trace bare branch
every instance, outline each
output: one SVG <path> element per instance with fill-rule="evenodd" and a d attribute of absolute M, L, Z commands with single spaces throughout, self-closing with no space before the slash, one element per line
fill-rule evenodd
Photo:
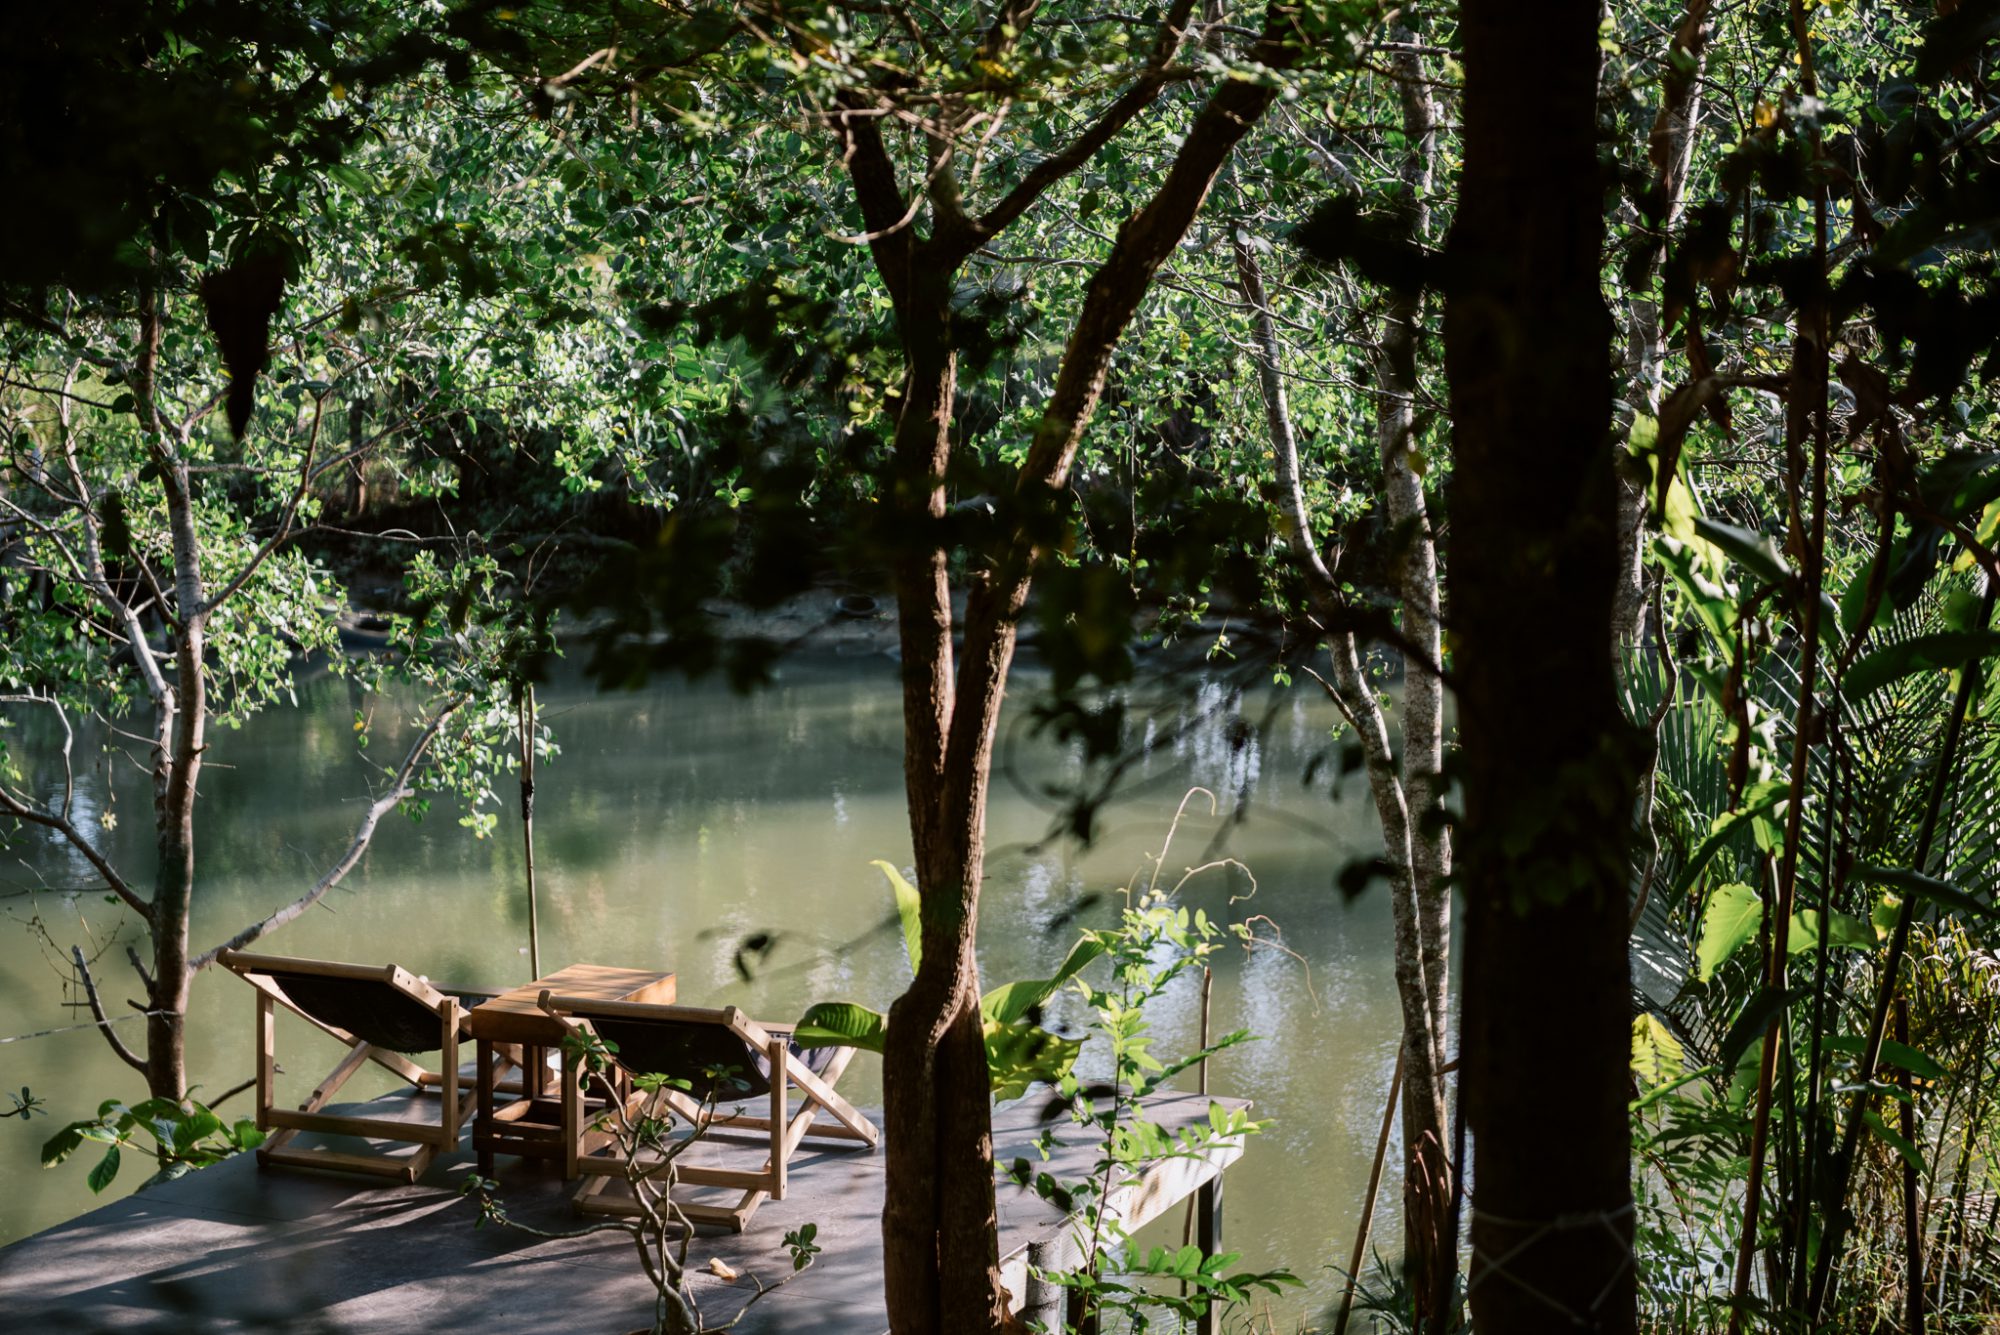
<path fill-rule="evenodd" d="M 74 781 L 72 758 L 74 736 L 66 711 L 61 702 L 53 697 L 29 693 L 0 695 L 0 703 L 29 703 L 46 705 L 54 711 L 64 731 L 64 739 L 61 752 L 65 774 L 65 792 L 60 814 L 65 819 L 69 818 L 73 809 Z"/>
<path fill-rule="evenodd" d="M 210 613 L 244 587 L 257 571 L 291 535 L 293 522 L 314 476 L 313 462 L 323 419 L 324 397 L 314 399 L 313 418 L 299 472 L 298 483 L 282 511 L 277 530 L 257 551 L 243 569 L 209 600 L 202 610 L 203 615 Z"/>
<path fill-rule="evenodd" d="M 116 1034 L 105 1012 L 93 978 L 80 947 L 72 945 L 71 956 L 82 983 L 89 1008 L 100 1032 L 117 1057 L 129 1066 L 143 1074 L 146 1070 L 146 1063 L 129 1049 Z"/>
<path fill-rule="evenodd" d="M 387 790 L 373 801 L 357 828 L 350 845 L 337 862 L 302 896 L 189 962 L 190 974 L 208 967 L 223 950 L 239 950 L 305 913 L 346 877 L 367 850 L 381 820 L 415 792 L 411 781 L 446 722 L 465 702 L 464 696 L 455 696 L 441 706 L 408 751 Z"/>
<path fill-rule="evenodd" d="M 0 787 L 0 811 L 26 823 L 53 830 L 92 865 L 108 888 L 149 924 L 152 920 L 150 905 L 136 894 L 105 856 L 67 817 L 40 808 L 22 800 L 4 787 Z"/>

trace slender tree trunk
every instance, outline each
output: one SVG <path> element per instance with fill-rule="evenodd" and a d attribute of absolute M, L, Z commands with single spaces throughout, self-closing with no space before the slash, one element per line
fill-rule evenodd
<path fill-rule="evenodd" d="M 195 871 L 194 809 L 205 750 L 206 700 L 205 660 L 207 611 L 189 470 L 167 444 L 155 397 L 158 359 L 164 324 L 156 287 L 149 281 L 141 290 L 138 351 L 132 383 L 142 433 L 161 478 L 171 532 L 175 626 L 174 685 L 155 700 L 160 717 L 159 745 L 153 761 L 158 862 L 150 923 L 153 951 L 146 1059 L 149 1090 L 155 1097 L 181 1098 L 186 1091 L 185 1022 L 190 979 L 189 926 Z"/>
<path fill-rule="evenodd" d="M 967 218 L 947 159 L 935 155 L 926 185 L 934 232 L 919 239 L 871 107 L 844 101 L 831 118 L 869 233 L 871 253 L 894 304 L 905 358 L 904 397 L 895 437 L 894 504 L 906 546 L 893 558 L 903 662 L 906 784 L 921 905 L 923 953 L 912 987 L 891 1006 L 885 1043 L 885 1295 L 895 1335 L 996 1331 L 1009 1322 L 999 1273 L 990 1127 L 990 1084 L 978 1011 L 977 929 L 992 748 L 1019 624 L 1044 547 L 1063 522 L 1068 473 L 1103 390 L 1112 355 L 1158 270 L 1182 241 L 1232 149 L 1275 98 L 1274 86 L 1224 81 L 1196 116 L 1158 190 L 1124 223 L 1110 252 L 1088 283 L 1044 413 L 1017 476 L 1006 531 L 977 558 L 968 589 L 962 663 L 954 672 L 945 496 L 956 373 L 950 302 L 959 266 L 1018 214 L 1008 202 L 976 221 Z M 1252 58 L 1277 71 L 1296 60 L 1290 15 L 1274 5 Z M 1151 74 L 1117 105 L 1143 106 L 1160 86 Z M 1179 44 L 1179 27 L 1169 24 L 1158 49 L 1160 66 Z"/>
<path fill-rule="evenodd" d="M 1401 1058 L 1405 1160 L 1405 1263 L 1424 1318 L 1435 1316 L 1456 1264 L 1455 1245 L 1445 1233 L 1450 1175 L 1445 1149 L 1446 1103 L 1441 1079 L 1443 984 L 1429 974 L 1434 953 L 1427 948 L 1417 869 L 1420 863 L 1436 874 L 1442 826 L 1419 832 L 1407 779 L 1417 767 L 1406 750 L 1400 771 L 1384 712 L 1364 672 L 1354 634 L 1347 630 L 1336 582 L 1320 557 L 1301 485 L 1297 440 L 1290 414 L 1276 330 L 1255 249 L 1240 238 L 1233 247 L 1239 284 L 1252 311 L 1254 357 L 1258 368 L 1275 464 L 1278 499 L 1293 554 L 1304 574 L 1332 661 L 1334 681 L 1328 688 L 1356 731 L 1382 834 L 1392 917 L 1393 969 L 1403 1027 Z M 1413 481 L 1407 418 L 1402 432 L 1382 426 L 1385 470 L 1402 470 Z M 1416 722 L 1435 729 L 1441 716 L 1437 678 L 1412 665 L 1405 678 L 1428 677 L 1429 690 L 1420 694 Z M 1411 735 L 1413 723 L 1406 700 L 1404 742 L 1422 752 L 1440 743 L 1436 733 Z M 1409 410 L 1408 393 L 1398 402 L 1386 399 L 1381 413 L 1392 420 Z M 1401 365 L 1413 375 L 1413 335 L 1405 329 Z M 1435 794 L 1436 763 L 1422 774 L 1423 791 Z M 1428 596 L 1429 624 L 1435 634 L 1436 591 L 1434 581 Z M 1441 898 L 1448 894 L 1441 876 L 1429 887 Z M 1423 515 L 1420 483 L 1414 513 Z M 1421 861 L 1415 849 L 1429 840 Z M 1397 565 L 1417 565 L 1416 558 L 1406 558 Z M 1409 512 L 1407 493 L 1397 502 Z M 1446 967 L 1439 947 L 1436 968 Z"/>
<path fill-rule="evenodd" d="M 1636 1329 L 1627 1093 L 1631 1003 L 1627 942 L 1630 822 L 1639 742 L 1621 712 L 1608 653 L 1618 542 L 1610 441 L 1613 326 L 1598 285 L 1604 231 L 1596 139 L 1598 0 L 1552 0 L 1529 14 L 1505 0 L 1462 0 L 1465 156 L 1459 204 L 1447 249 L 1446 356 L 1453 422 L 1451 602 L 1464 812 L 1456 849 L 1466 916 L 1461 1079 L 1474 1147 L 1470 1305 L 1480 1335 L 1524 1335 L 1577 1326 L 1617 1335 Z"/>
<path fill-rule="evenodd" d="M 1422 300 L 1416 291 L 1390 292 L 1376 361 L 1378 446 L 1405 645 L 1403 673 L 1401 782 L 1408 811 L 1411 891 L 1433 1050 L 1428 1057 L 1430 1103 L 1404 1103 L 1406 1257 L 1420 1325 L 1444 1319 L 1458 1268 L 1451 1204 L 1454 1188 L 1447 1150 L 1444 1077 L 1450 981 L 1451 845 L 1442 810 L 1444 718 L 1442 619 L 1437 560 L 1416 438 L 1417 348 L 1421 333 Z M 1417 54 L 1405 50 L 1392 57 L 1408 146 L 1401 172 L 1410 237 L 1418 245 L 1426 240 L 1435 133 L 1435 112 Z M 1398 29 L 1398 40 L 1413 43 L 1413 34 Z"/>
<path fill-rule="evenodd" d="M 1648 155 L 1653 174 L 1653 200 L 1659 211 L 1658 238 L 1649 253 L 1648 278 L 1666 252 L 1666 234 L 1681 218 L 1702 98 L 1700 77 L 1705 64 L 1712 0 L 1691 0 L 1671 43 L 1661 80 L 1661 104 L 1649 137 Z M 1643 565 L 1647 489 L 1637 471 L 1620 469 L 1618 491 L 1618 584 L 1613 616 L 1613 651 L 1620 657 L 1641 641 L 1647 594 Z M 1667 332 L 1658 302 L 1648 295 L 1633 295 L 1627 307 L 1627 411 L 1658 418 L 1663 387 Z"/>

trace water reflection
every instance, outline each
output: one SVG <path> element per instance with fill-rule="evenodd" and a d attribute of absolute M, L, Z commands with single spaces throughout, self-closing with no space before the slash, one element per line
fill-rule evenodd
<path fill-rule="evenodd" d="M 1225 952 L 1213 980 L 1214 1032 L 1246 1027 L 1262 1037 L 1216 1061 L 1210 1087 L 1251 1097 L 1274 1126 L 1230 1175 L 1229 1241 L 1256 1267 L 1288 1265 L 1314 1285 L 1309 1297 L 1273 1308 L 1324 1306 L 1351 1238 L 1395 1049 L 1387 913 L 1379 893 L 1347 907 L 1335 887 L 1339 867 L 1375 846 L 1365 795 L 1356 781 L 1330 799 L 1328 765 L 1313 786 L 1302 780 L 1335 720 L 1324 700 L 1204 682 L 1187 703 L 1142 724 L 1156 743 L 1100 814 L 1090 849 L 1049 838 L 1052 788 L 1075 782 L 1076 755 L 1022 726 L 1035 677 L 1022 671 L 1003 730 L 1003 780 L 995 783 L 981 960 L 990 981 L 1047 975 L 1073 940 L 1073 927 L 1048 928 L 1088 892 L 1108 892 L 1145 869 L 1185 788 L 1198 783 L 1218 794 L 1221 819 L 1193 804 L 1165 873 L 1223 854 L 1244 861 L 1257 883 L 1226 869 L 1197 877 L 1185 897 L 1225 923 L 1267 914 L 1286 947 Z M 744 699 L 713 685 L 666 682 L 638 694 L 600 695 L 571 680 L 542 693 L 562 753 L 538 775 L 537 829 L 544 967 L 578 961 L 675 967 L 683 997 L 788 1019 L 810 1002 L 842 996 L 885 1007 L 907 975 L 875 859 L 909 862 L 900 762 L 901 711 L 891 664 L 877 660 L 795 660 L 770 690 Z M 197 822 L 202 869 L 194 943 L 201 949 L 292 897 L 346 844 L 374 774 L 350 740 L 356 704 L 344 683 L 322 678 L 300 690 L 300 710 L 278 710 L 216 736 Z M 433 979 L 507 985 L 528 976 L 518 827 L 504 817 L 497 838 L 477 842 L 442 805 L 420 823 L 393 818 L 355 874 L 324 905 L 265 944 L 275 952 L 400 963 Z M 120 959 L 135 925 L 87 885 L 89 867 L 38 832 L 27 834 L 0 873 L 0 996 L 12 1034 L 77 1022 L 62 988 L 67 970 L 30 925 L 39 917 L 60 944 L 86 939 L 103 948 L 112 997 L 133 991 Z M 0 1045 L 0 1089 L 28 1086 L 51 1102 L 52 1118 L 0 1124 L 0 1239 L 44 1228 L 92 1204 L 77 1168 L 44 1173 L 35 1154 L 49 1127 L 135 1085 L 94 1033 Z M 135 878 L 150 868 L 147 779 L 137 764 L 80 732 L 74 809 Z M 250 1070 L 250 994 L 234 979 L 205 975 L 196 985 L 188 1054 L 195 1079 L 212 1091 L 234 1085 Z M 1190 975 L 1164 1000 L 1155 1022 L 1163 1051 L 1182 1049 L 1200 1033 L 1200 983 Z M 36 719 L 22 715 L 10 741 L 17 758 L 54 754 Z M 775 938 L 750 981 L 737 971 L 741 938 L 762 930 Z M 857 1102 L 879 1098 L 879 1071 L 869 1059 L 851 1077 Z M 1377 1236 L 1394 1238 L 1397 1186 L 1387 1184 Z M 1102 894 L 1084 919 L 1109 921 L 1116 898 Z M 1081 1009 L 1068 997 L 1050 1019 L 1076 1025 Z M 60 798 L 61 771 L 32 777 Z M 373 752 L 401 754 L 394 736 L 381 736 Z"/>

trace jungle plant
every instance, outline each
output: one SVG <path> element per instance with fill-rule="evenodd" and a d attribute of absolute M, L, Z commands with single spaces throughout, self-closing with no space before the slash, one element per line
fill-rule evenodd
<path fill-rule="evenodd" d="M 1241 1303 L 1258 1291 L 1276 1293 L 1301 1282 L 1288 1272 L 1237 1269 L 1241 1253 L 1203 1254 L 1199 1244 L 1141 1250 L 1123 1223 L 1121 1209 L 1147 1168 L 1172 1159 L 1204 1161 L 1266 1128 L 1246 1111 L 1209 1103 L 1207 1119 L 1169 1129 L 1149 1116 L 1148 1101 L 1178 1077 L 1252 1037 L 1238 1030 L 1169 1061 L 1154 1052 L 1148 1008 L 1192 971 L 1201 970 L 1228 937 L 1249 941 L 1248 927 L 1222 928 L 1203 911 L 1174 903 L 1176 893 L 1203 868 L 1191 869 L 1170 892 L 1157 887 L 1164 849 L 1144 889 L 1127 888 L 1117 927 L 1085 930 L 1083 937 L 1110 965 L 1110 977 L 1102 987 L 1079 978 L 1070 985 L 1090 1007 L 1089 1029 L 1107 1048 L 1108 1079 L 1062 1075 L 1044 1118 L 1081 1131 L 1098 1146 L 1096 1164 L 1082 1180 L 1060 1181 L 1023 1156 L 1001 1170 L 1006 1178 L 1060 1208 L 1071 1221 L 1075 1266 L 1039 1271 L 1039 1278 L 1070 1293 L 1069 1312 L 1080 1321 L 1062 1329 L 1095 1329 L 1108 1320 L 1136 1332 L 1150 1330 L 1160 1314 L 1186 1324 L 1215 1307 Z M 1037 1138 L 1044 1160 L 1067 1132 L 1052 1125 Z"/>
<path fill-rule="evenodd" d="M 993 1098 L 1003 1100 L 1021 1097 L 1034 1082 L 1054 1083 L 1069 1074 L 1085 1039 L 1060 1035 L 1040 1025 L 1042 1008 L 1108 948 L 1088 933 L 1070 951 L 1054 974 L 1047 979 L 1017 981 L 992 989 L 981 997 L 980 1012 Z M 847 1046 L 880 1054 L 885 1051 L 887 1015 L 849 1001 L 813 1004 L 801 1019 L 794 1036 L 800 1047 Z M 897 869 L 884 860 L 872 864 L 884 874 L 893 895 L 907 957 L 913 974 L 919 969 L 922 949 L 919 893 Z"/>
<path fill-rule="evenodd" d="M 63 1164 L 87 1143 L 104 1145 L 103 1154 L 88 1172 L 87 1183 L 92 1193 L 102 1193 L 118 1176 L 126 1149 L 141 1147 L 155 1160 L 155 1170 L 141 1188 L 169 1181 L 260 1145 L 266 1137 L 249 1118 L 227 1123 L 207 1106 L 192 1098 L 173 1100 L 155 1097 L 129 1106 L 115 1099 L 102 1103 L 95 1118 L 73 1122 L 56 1132 L 44 1145 L 40 1154 L 44 1168 Z"/>

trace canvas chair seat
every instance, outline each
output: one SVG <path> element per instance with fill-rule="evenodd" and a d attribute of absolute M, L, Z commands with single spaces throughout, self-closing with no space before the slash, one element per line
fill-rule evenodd
<path fill-rule="evenodd" d="M 472 999 L 486 994 L 450 994 L 394 965 L 371 966 L 223 951 L 217 961 L 257 990 L 256 1125 L 269 1136 L 257 1151 L 258 1163 L 365 1173 L 415 1182 L 441 1150 L 455 1149 L 476 1095 L 474 1078 L 458 1074 L 458 1048 Z M 276 1057 L 275 1012 L 280 1005 L 347 1046 L 348 1052 L 297 1107 L 278 1107 L 275 1098 Z M 434 1121 L 333 1114 L 323 1111 L 342 1086 L 370 1061 L 408 1081 L 421 1094 L 438 1093 L 440 1109 Z M 292 1143 L 302 1131 L 416 1146 L 413 1152 L 400 1155 L 297 1148 Z M 427 1070 L 408 1058 L 438 1053 L 437 1071 Z"/>
<path fill-rule="evenodd" d="M 589 1019 L 599 1037 L 617 1046 L 616 1062 L 630 1074 L 670 1073 L 689 1082 L 688 1096 L 698 1102 L 713 1100 L 719 1104 L 762 1098 L 771 1091 L 772 1060 L 766 1051 L 747 1049 L 745 1041 L 725 1027 L 714 1023 L 635 1020 L 599 1015 Z M 772 1036 L 787 1039 L 786 1066 L 800 1065 L 822 1079 L 842 1049 L 828 1047 L 803 1048 L 791 1040 L 790 1031 L 764 1026 Z"/>
<path fill-rule="evenodd" d="M 615 1049 L 613 1095 L 625 1117 L 670 1110 L 698 1136 L 712 1130 L 757 1134 L 754 1146 L 735 1145 L 744 1167 L 676 1161 L 674 1173 L 678 1187 L 732 1189 L 741 1193 L 732 1205 L 717 1205 L 674 1197 L 674 1206 L 692 1223 L 711 1223 L 742 1231 L 763 1201 L 786 1196 L 789 1160 L 807 1136 L 831 1138 L 854 1148 L 874 1148 L 880 1132 L 833 1089 L 855 1052 L 851 1047 L 800 1049 L 788 1029 L 756 1024 L 735 1008 L 709 1009 L 672 1005 L 609 1003 L 544 993 L 540 1008 L 573 1030 L 587 1029 Z M 574 1062 L 564 1063 L 563 1130 L 567 1176 L 587 1178 L 573 1199 L 580 1213 L 641 1214 L 619 1153 L 601 1154 L 615 1138 L 604 1126 L 617 1120 L 617 1109 L 587 1120 L 583 1082 Z M 686 1089 L 667 1087 L 651 1095 L 633 1088 L 633 1077 L 661 1074 L 686 1083 Z M 750 1167 L 761 1150 L 763 1164 Z M 761 1113 L 744 1106 L 767 1105 Z"/>

